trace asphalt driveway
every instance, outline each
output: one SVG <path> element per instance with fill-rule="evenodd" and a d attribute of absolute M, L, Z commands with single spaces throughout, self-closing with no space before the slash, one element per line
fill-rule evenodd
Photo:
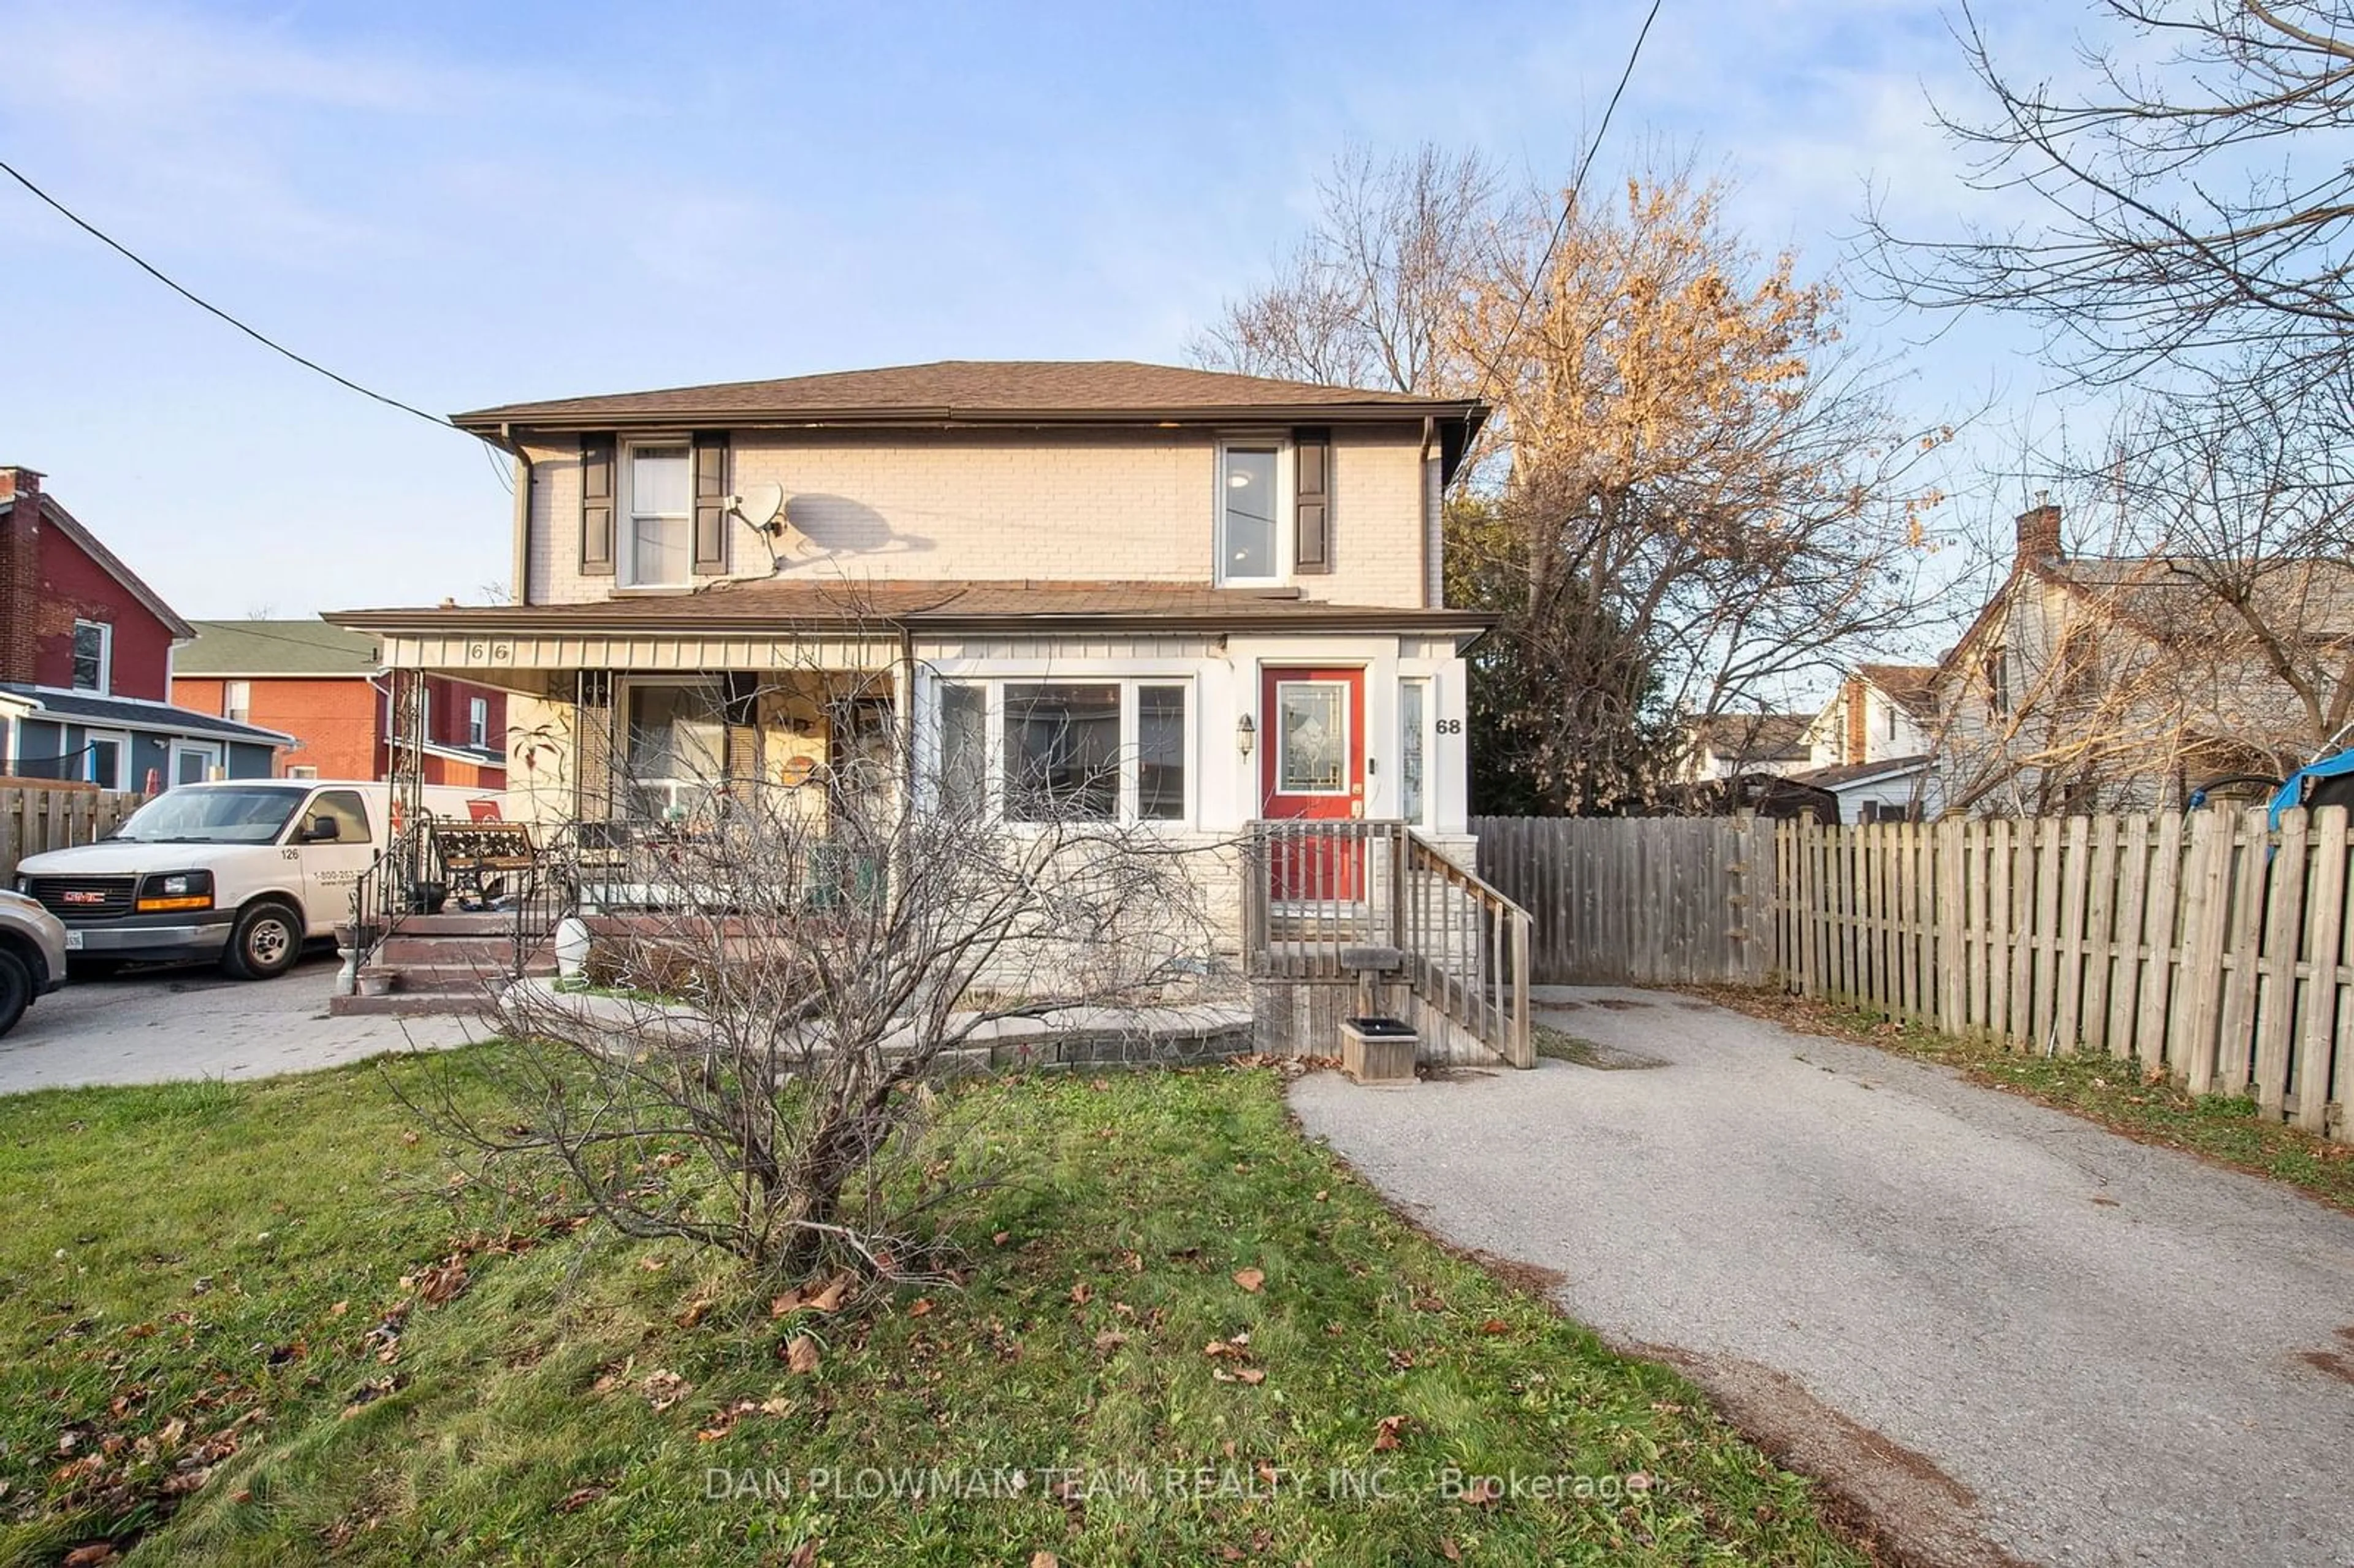
<path fill-rule="evenodd" d="M 230 980 L 215 968 L 190 966 L 134 971 L 117 979 L 72 984 L 35 1002 L 14 1031 L 0 1038 L 0 1094 L 87 1084 L 133 1084 L 207 1076 L 242 1078 L 326 1066 L 392 1051 L 453 1044 L 466 1039 L 465 1021 L 440 1018 L 331 1017 L 326 1003 L 338 961 L 327 954 L 309 959 L 278 980 L 248 982 Z"/>
<path fill-rule="evenodd" d="M 1290 1092 L 1299 1118 L 1424 1224 L 1451 1241 L 1552 1271 L 1560 1305 L 1615 1341 L 1676 1362 L 1792 1467 L 1824 1478 L 1875 1519 L 1908 1562 L 2343 1565 L 2354 1560 L 2354 1219 L 2275 1184 L 2136 1142 L 1935 1068 L 1656 992 L 1578 989 L 1557 991 L 1545 1021 L 1601 1045 L 1605 1069 L 1557 1061 L 1398 1090 L 1365 1090 L 1330 1072 L 1299 1079 Z"/>

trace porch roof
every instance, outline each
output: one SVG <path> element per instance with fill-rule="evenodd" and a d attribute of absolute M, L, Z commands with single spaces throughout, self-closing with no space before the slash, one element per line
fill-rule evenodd
<path fill-rule="evenodd" d="M 771 578 L 719 584 L 694 592 L 620 594 L 612 599 L 580 604 L 361 609 L 331 613 L 323 618 L 337 625 L 376 631 L 420 635 L 642 634 L 664 631 L 697 634 L 814 630 L 834 637 L 868 635 L 896 639 L 903 630 L 1184 630 L 1483 631 L 1496 618 L 1483 611 L 1345 605 L 1302 599 L 1295 589 L 1234 589 L 1146 581 L 890 580 L 858 583 Z"/>

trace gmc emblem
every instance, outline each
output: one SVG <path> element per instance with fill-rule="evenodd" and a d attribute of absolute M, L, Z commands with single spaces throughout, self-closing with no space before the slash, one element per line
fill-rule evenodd
<path fill-rule="evenodd" d="M 106 902 L 106 895 L 102 892 L 88 890 L 66 890 L 61 893 L 61 902 L 70 905 L 101 905 Z"/>

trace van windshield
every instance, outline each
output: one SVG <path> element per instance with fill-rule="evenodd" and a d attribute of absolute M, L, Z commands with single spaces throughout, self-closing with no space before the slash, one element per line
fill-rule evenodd
<path fill-rule="evenodd" d="M 249 787 L 171 789 L 134 812 L 112 836 L 119 842 L 263 843 L 276 839 L 306 793 L 303 789 L 258 784 Z"/>

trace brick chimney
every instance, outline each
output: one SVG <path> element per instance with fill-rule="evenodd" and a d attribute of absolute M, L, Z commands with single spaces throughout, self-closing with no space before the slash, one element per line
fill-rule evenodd
<path fill-rule="evenodd" d="M 1868 739 L 1868 701 L 1865 683 L 1861 675 L 1850 676 L 1844 683 L 1843 705 L 1844 729 L 1841 762 L 1850 764 L 1867 761 Z"/>
<path fill-rule="evenodd" d="M 20 466 L 0 466 L 0 502 L 15 502 L 0 521 L 0 681 L 27 683 L 34 680 L 36 628 L 39 579 L 41 473 Z"/>
<path fill-rule="evenodd" d="M 2060 561 L 2065 559 L 2061 533 L 2062 512 L 2060 507 L 2049 502 L 2047 493 L 2038 492 L 2034 507 L 2018 515 L 2016 520 L 2018 556 L 2021 561 Z"/>

